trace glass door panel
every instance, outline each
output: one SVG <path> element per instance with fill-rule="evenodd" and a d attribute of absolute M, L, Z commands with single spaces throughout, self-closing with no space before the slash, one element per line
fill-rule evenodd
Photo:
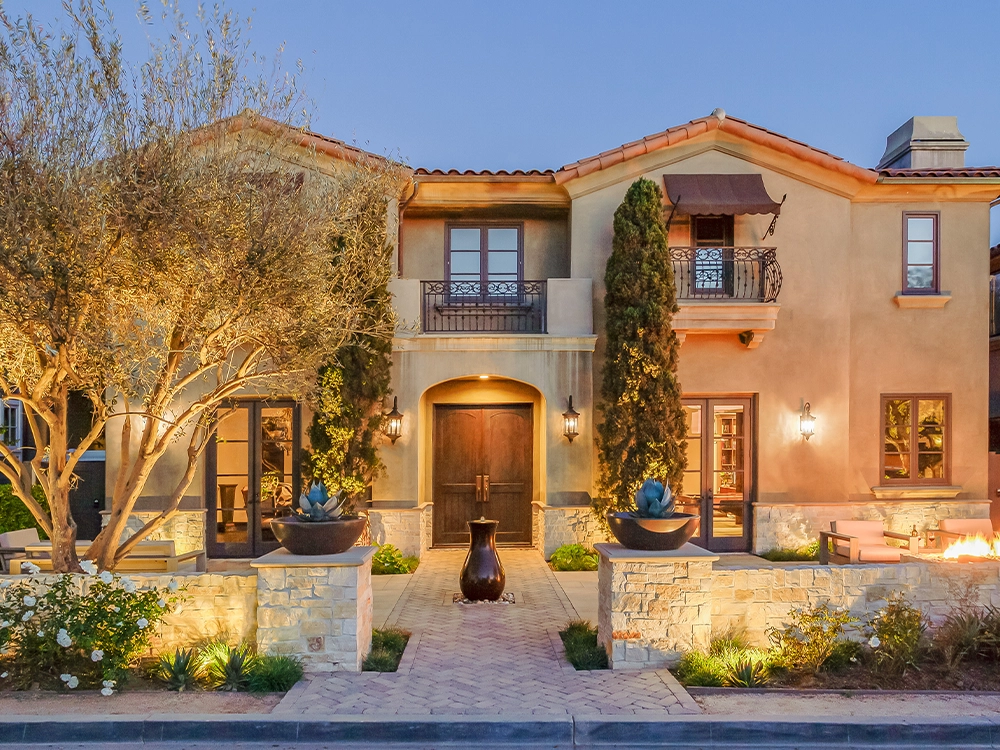
<path fill-rule="evenodd" d="M 701 510 L 703 487 L 702 452 L 702 427 L 704 411 L 703 404 L 687 404 L 683 406 L 685 413 L 687 444 L 687 459 L 682 486 L 676 501 L 676 510 L 680 512 L 695 514 L 700 516 Z"/>
<path fill-rule="evenodd" d="M 260 428 L 261 464 L 259 506 L 261 521 L 261 538 L 267 542 L 277 541 L 269 525 L 272 518 L 291 515 L 293 507 L 293 409 L 289 407 L 277 408 L 261 408 Z"/>
<path fill-rule="evenodd" d="M 248 500 L 250 482 L 249 465 L 249 428 L 250 410 L 240 407 L 223 419 L 218 427 L 215 443 L 216 473 L 214 488 L 216 496 L 215 513 L 216 541 L 229 545 L 249 545 Z"/>
<path fill-rule="evenodd" d="M 740 404 L 716 405 L 712 406 L 714 430 L 712 493 L 713 500 L 712 515 L 712 537 L 743 537 L 745 496 L 744 489 L 745 467 L 745 418 L 744 406 Z"/>

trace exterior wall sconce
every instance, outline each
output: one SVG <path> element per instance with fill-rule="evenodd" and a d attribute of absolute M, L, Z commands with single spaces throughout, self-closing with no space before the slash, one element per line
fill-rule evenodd
<path fill-rule="evenodd" d="M 807 441 L 814 434 L 816 417 L 810 413 L 810 402 L 805 402 L 800 418 L 800 432 Z"/>
<path fill-rule="evenodd" d="M 568 408 L 563 414 L 563 433 L 570 443 L 578 436 L 579 418 L 579 413 L 573 407 L 573 398 L 570 394 Z"/>
<path fill-rule="evenodd" d="M 387 422 L 385 431 L 385 435 L 390 439 L 393 445 L 397 441 L 402 433 L 402 424 L 403 414 L 399 412 L 397 406 L 399 398 L 394 396 L 393 407 L 391 411 L 385 415 Z"/>

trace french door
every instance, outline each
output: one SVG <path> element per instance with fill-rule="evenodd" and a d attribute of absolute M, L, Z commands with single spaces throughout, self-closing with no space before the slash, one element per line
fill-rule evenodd
<path fill-rule="evenodd" d="M 532 404 L 505 404 L 501 405 L 438 405 L 434 406 L 433 523 L 433 545 L 468 545 L 470 538 L 467 522 L 482 517 L 498 521 L 497 543 L 530 544 L 532 540 L 531 515 L 533 458 Z"/>
<path fill-rule="evenodd" d="M 270 527 L 271 519 L 291 514 L 301 491 L 299 465 L 301 425 L 301 409 L 292 401 L 238 401 L 231 403 L 206 451 L 207 553 L 214 557 L 255 557 L 280 547 Z"/>
<path fill-rule="evenodd" d="M 692 542 L 712 551 L 750 551 L 752 538 L 753 460 L 752 399 L 743 397 L 683 399 L 687 428 L 687 463 L 678 505 L 680 511 L 700 514 L 700 531 Z"/>

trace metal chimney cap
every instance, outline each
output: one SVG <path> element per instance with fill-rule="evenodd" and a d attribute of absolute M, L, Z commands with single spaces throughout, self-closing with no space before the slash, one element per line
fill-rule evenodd
<path fill-rule="evenodd" d="M 964 167 L 964 153 L 970 145 L 958 129 L 957 116 L 914 116 L 894 131 L 886 140 L 886 149 L 876 169 L 893 167 L 904 168 L 952 167 Z"/>

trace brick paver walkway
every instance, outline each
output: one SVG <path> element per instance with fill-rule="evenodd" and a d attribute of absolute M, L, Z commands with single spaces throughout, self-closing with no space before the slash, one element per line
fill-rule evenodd
<path fill-rule="evenodd" d="M 341 673 L 314 679 L 291 690 L 274 713 L 308 714 L 314 718 L 328 714 L 403 715 L 434 714 L 598 714 L 699 713 L 698 706 L 667 671 L 617 672 L 607 671 L 577 672 L 565 661 L 556 631 L 578 615 L 537 550 L 505 549 L 500 551 L 507 575 L 506 590 L 515 593 L 516 605 L 456 605 L 452 603 L 465 551 L 435 550 L 427 552 L 387 621 L 413 633 L 398 673 Z"/>

